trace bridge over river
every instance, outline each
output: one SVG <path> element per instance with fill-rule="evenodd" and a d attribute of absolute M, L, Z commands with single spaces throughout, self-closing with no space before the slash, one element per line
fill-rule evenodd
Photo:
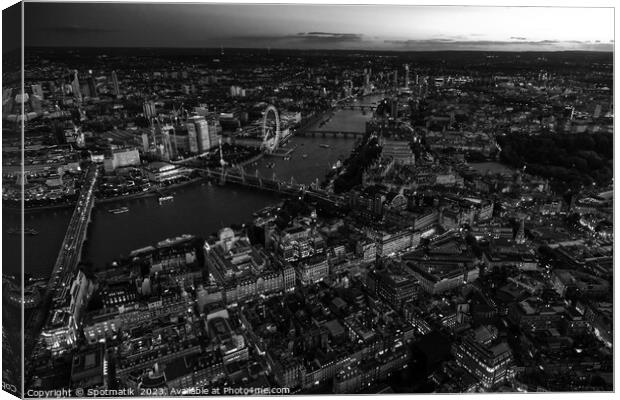
<path fill-rule="evenodd" d="M 286 195 L 304 195 L 311 199 L 330 203 L 336 207 L 344 207 L 346 203 L 345 197 L 329 193 L 324 190 L 320 189 L 316 183 L 309 185 L 297 183 L 292 178 L 289 182 L 277 180 L 275 177 L 269 178 L 264 177 L 258 173 L 252 174 L 246 174 L 243 168 L 229 168 L 207 169 L 195 168 L 203 173 L 203 175 L 217 181 L 220 185 L 233 184 L 240 185 L 245 187 L 274 192 Z"/>
<path fill-rule="evenodd" d="M 82 256 L 82 249 L 87 237 L 88 226 L 90 222 L 95 199 L 94 191 L 99 173 L 96 164 L 91 164 L 86 171 L 78 199 L 46 288 L 41 305 L 30 317 L 26 322 L 24 342 L 25 354 L 29 355 L 35 345 L 43 345 L 41 332 L 50 329 L 49 315 L 58 309 L 68 310 L 72 305 L 70 289 Z M 35 351 L 32 358 L 36 358 Z"/>

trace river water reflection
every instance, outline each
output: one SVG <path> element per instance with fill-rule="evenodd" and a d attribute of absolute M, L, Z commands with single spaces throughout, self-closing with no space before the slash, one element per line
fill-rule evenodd
<path fill-rule="evenodd" d="M 93 221 L 90 227 L 88 241 L 85 245 L 86 257 L 100 267 L 134 249 L 150 245 L 166 238 L 186 233 L 203 236 L 209 235 L 224 226 L 251 221 L 253 212 L 281 200 L 277 194 L 252 190 L 233 186 L 220 187 L 206 183 L 198 183 L 176 189 L 173 194 L 175 200 L 162 205 L 153 197 L 97 205 L 93 212 Z M 316 179 L 322 180 L 326 172 L 337 160 L 346 158 L 354 145 L 355 138 L 329 137 L 295 137 L 287 144 L 289 148 L 296 147 L 289 161 L 279 157 L 266 157 L 254 165 L 248 165 L 245 172 L 254 174 L 257 169 L 262 176 L 271 177 L 274 173 L 278 179 L 288 181 L 293 177 L 296 182 L 309 184 Z M 47 276 L 54 263 L 72 213 L 71 209 L 34 212 L 25 215 L 25 226 L 35 228 L 40 234 L 25 237 L 25 270 L 37 276 Z M 3 212 L 3 272 L 8 273 L 20 273 L 19 250 L 20 236 L 6 234 L 8 228 L 19 225 L 19 214 Z M 308 127 L 312 130 L 342 130 L 363 132 L 370 113 L 364 114 L 357 110 L 339 110 L 321 127 Z M 123 206 L 129 207 L 130 212 L 113 215 L 107 211 Z M 360 101 L 361 104 L 370 104 L 379 100 L 382 96 L 371 96 Z"/>

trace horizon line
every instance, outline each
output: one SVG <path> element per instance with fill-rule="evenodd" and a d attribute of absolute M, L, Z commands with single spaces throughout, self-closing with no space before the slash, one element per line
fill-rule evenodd
<path fill-rule="evenodd" d="M 427 49 L 423 50 L 409 49 L 341 49 L 319 48 L 304 48 L 260 47 L 246 47 L 230 46 L 223 49 L 246 50 L 259 50 L 280 51 L 323 51 L 346 52 L 395 52 L 399 53 L 422 52 L 487 52 L 510 53 L 569 53 L 573 52 L 586 53 L 614 53 L 615 47 L 610 50 L 585 50 L 581 49 L 533 50 L 503 50 L 465 49 L 461 50 L 457 49 Z M 114 45 L 102 46 L 60 46 L 38 45 L 23 46 L 24 49 L 50 49 L 54 48 L 59 49 L 154 49 L 203 50 L 221 50 L 221 47 L 210 47 L 188 46 L 173 47 L 169 46 L 118 46 Z M 21 49 L 15 49 L 8 52 L 10 52 Z"/>

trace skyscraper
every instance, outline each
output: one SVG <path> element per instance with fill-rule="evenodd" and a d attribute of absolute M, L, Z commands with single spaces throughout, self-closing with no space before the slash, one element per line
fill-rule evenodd
<path fill-rule="evenodd" d="M 409 64 L 405 65 L 405 87 L 409 87 L 410 82 L 409 79 Z"/>
<path fill-rule="evenodd" d="M 151 101 L 143 103 L 143 112 L 146 119 L 149 120 L 155 116 L 156 116 L 156 113 L 155 104 Z"/>
<path fill-rule="evenodd" d="M 197 143 L 198 151 L 202 153 L 208 151 L 212 145 L 209 134 L 209 125 L 205 118 L 199 116 L 195 116 L 190 118 L 190 122 L 194 124 L 195 128 Z"/>
<path fill-rule="evenodd" d="M 117 75 L 115 71 L 112 71 L 111 75 L 113 90 L 113 94 L 117 96 L 121 95 L 120 94 L 120 91 L 118 79 Z"/>
<path fill-rule="evenodd" d="M 523 244 L 525 241 L 525 227 L 524 229 L 525 223 L 525 216 L 521 215 L 519 217 L 519 226 L 517 232 L 515 236 L 515 242 L 519 244 Z"/>
<path fill-rule="evenodd" d="M 163 152 L 162 156 L 164 160 L 168 160 L 175 159 L 176 157 L 175 145 L 173 145 L 170 135 L 174 133 L 174 128 L 170 125 L 165 125 L 161 127 L 161 133 L 163 148 Z"/>
<path fill-rule="evenodd" d="M 602 108 L 603 107 L 599 104 L 597 104 L 594 111 L 593 117 L 595 118 L 599 118 L 601 114 Z"/>
<path fill-rule="evenodd" d="M 87 79 L 87 83 L 90 97 L 97 97 L 98 93 L 97 94 L 96 83 L 94 77 L 91 75 L 89 75 Z"/>
<path fill-rule="evenodd" d="M 41 105 L 41 101 L 40 97 L 36 95 L 33 95 L 29 97 L 30 106 L 35 113 L 40 114 L 42 113 Z"/>
<path fill-rule="evenodd" d="M 78 75 L 78 71 L 74 69 L 73 74 L 73 78 L 71 82 L 72 93 L 78 101 L 82 101 L 82 96 L 80 86 Z"/>
<path fill-rule="evenodd" d="M 187 122 L 186 127 L 188 132 L 189 150 L 190 153 L 194 154 L 198 153 L 198 143 L 197 139 L 196 128 L 193 122 Z"/>
<path fill-rule="evenodd" d="M 148 134 L 145 132 L 143 132 L 141 136 L 142 140 L 142 149 L 144 154 L 148 153 L 149 149 L 149 141 Z"/>
<path fill-rule="evenodd" d="M 40 84 L 36 84 L 31 86 L 32 92 L 33 95 L 38 96 L 40 100 L 44 100 L 44 95 L 42 87 Z"/>

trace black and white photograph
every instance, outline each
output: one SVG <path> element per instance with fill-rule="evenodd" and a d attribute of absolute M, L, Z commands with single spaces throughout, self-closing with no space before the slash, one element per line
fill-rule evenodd
<path fill-rule="evenodd" d="M 614 391 L 614 87 L 615 9 L 612 2 L 480 2 L 304 3 L 96 1 L 27 1 L 2 4 L 2 382 L 7 398 L 71 398 L 354 395 L 515 394 L 581 392 L 610 399 Z"/>

